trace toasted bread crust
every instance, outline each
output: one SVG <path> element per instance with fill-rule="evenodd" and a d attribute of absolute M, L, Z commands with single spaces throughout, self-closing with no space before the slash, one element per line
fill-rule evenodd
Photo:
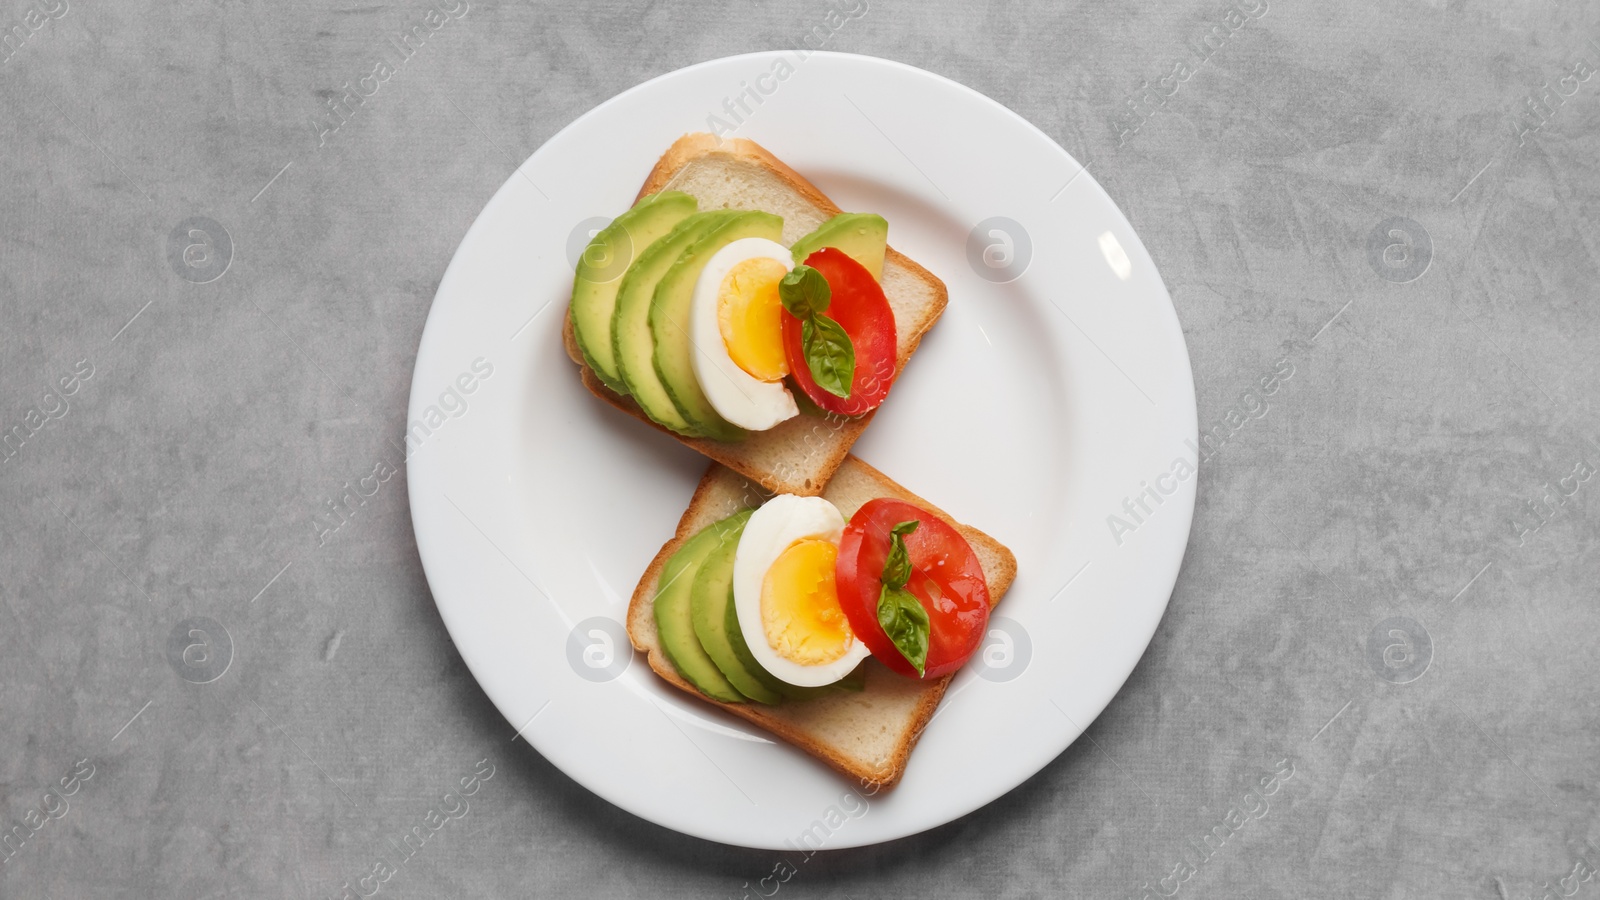
<path fill-rule="evenodd" d="M 650 172 L 637 195 L 636 200 L 668 188 L 673 178 L 692 160 L 713 153 L 721 153 L 754 161 L 779 174 L 814 205 L 832 215 L 841 211 L 820 190 L 755 141 L 744 138 L 724 139 L 707 132 L 684 134 L 666 150 Z"/>
<path fill-rule="evenodd" d="M 756 703 L 728 703 L 708 698 L 678 673 L 655 639 L 653 600 L 664 564 L 704 525 L 718 517 L 713 493 L 726 486 L 731 476 L 728 470 L 713 463 L 701 480 L 672 537 L 651 560 L 632 595 L 627 616 L 627 629 L 634 648 L 645 655 L 649 667 L 667 682 L 697 698 L 766 729 L 876 792 L 894 787 L 902 778 L 912 751 L 943 697 L 955 673 L 926 682 L 885 767 L 873 767 L 823 740 L 788 715 L 796 705 L 820 701 L 795 701 L 775 707 Z M 842 463 L 873 482 L 876 496 L 895 497 L 910 502 L 945 520 L 982 554 L 993 561 L 984 568 L 992 605 L 998 604 L 1016 576 L 1016 558 L 1006 547 L 987 534 L 963 524 L 852 455 Z M 864 692 L 882 689 L 882 679 L 903 679 L 870 659 L 864 664 L 872 667 Z"/>
<path fill-rule="evenodd" d="M 563 324 L 563 342 L 568 354 L 580 368 L 582 383 L 594 394 L 616 408 L 672 436 L 706 456 L 739 472 L 770 491 L 810 495 L 819 494 L 876 412 L 833 424 L 823 439 L 809 441 L 804 463 L 778 468 L 752 460 L 752 449 L 765 443 L 791 440 L 793 429 L 754 433 L 738 444 L 683 436 L 656 424 L 633 400 L 609 389 L 589 369 L 574 335 L 569 309 Z M 682 136 L 662 155 L 640 189 L 639 198 L 671 188 L 673 180 L 692 162 L 708 156 L 721 155 L 756 165 L 776 177 L 828 218 L 842 211 L 816 187 L 756 142 L 744 138 L 722 139 L 708 133 L 695 133 Z M 897 342 L 896 379 L 925 335 L 938 319 L 949 301 L 944 283 L 917 263 L 890 247 L 886 249 L 885 270 L 894 267 L 921 283 L 934 299 L 912 320 L 896 318 Z"/>

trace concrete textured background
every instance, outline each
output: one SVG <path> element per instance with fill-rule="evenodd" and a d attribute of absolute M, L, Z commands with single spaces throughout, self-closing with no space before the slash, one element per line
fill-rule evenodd
<path fill-rule="evenodd" d="M 1230 436 L 1203 465 L 1193 537 L 1166 619 L 1123 693 L 1079 742 L 1016 791 L 963 820 L 890 845 L 818 855 L 781 892 L 798 897 L 1240 896 L 1483 897 L 1600 896 L 1600 780 L 1594 483 L 1600 242 L 1600 79 L 1600 13 L 1594 4 L 1470 1 L 1240 4 L 871 3 L 825 46 L 900 60 L 957 79 L 1017 110 L 1085 162 L 1139 230 L 1170 288 L 1193 355 L 1201 426 Z M 0 824 L 26 842 L 0 851 L 0 897 L 337 897 L 486 756 L 495 774 L 382 891 L 389 897 L 751 896 L 775 858 L 677 835 L 609 807 L 505 733 L 443 630 L 418 563 L 401 477 L 342 531 L 336 551 L 304 556 L 308 516 L 400 435 L 415 349 L 439 278 L 474 215 L 519 162 L 570 120 L 624 88 L 699 60 L 794 44 L 829 15 L 825 3 L 471 3 L 320 148 L 314 123 L 343 83 L 368 75 L 388 36 L 424 18 L 428 4 L 0 2 L 4 244 L 0 260 L 0 429 L 23 428 L 0 462 Z M 221 679 L 191 683 L 224 649 L 167 647 L 179 622 L 198 615 L 223 623 L 234 647 Z M 200 242 L 174 264 L 172 232 L 195 215 L 221 223 L 233 245 L 222 277 L 193 284 L 224 248 Z M 1292 773 L 1224 846 L 1188 870 L 1208 829 L 1262 802 L 1248 791 L 1284 760 Z M 1144 98 L 1221 22 L 1226 40 L 1163 104 Z M 1240 417 L 1241 393 L 1284 358 L 1296 371 L 1266 412 Z"/>

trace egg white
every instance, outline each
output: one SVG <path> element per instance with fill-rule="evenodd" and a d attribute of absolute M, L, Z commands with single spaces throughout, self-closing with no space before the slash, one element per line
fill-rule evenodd
<path fill-rule="evenodd" d="M 752 258 L 771 258 L 791 270 L 794 264 L 789 250 L 778 243 L 764 238 L 743 238 L 727 244 L 708 260 L 697 281 L 691 303 L 689 332 L 693 345 L 693 370 L 703 392 L 717 413 L 734 425 L 753 431 L 763 431 L 799 414 L 795 400 L 781 382 L 763 382 L 746 372 L 733 361 L 722 338 L 718 315 L 718 299 L 721 286 L 729 271 L 739 263 Z"/>
<path fill-rule="evenodd" d="M 736 550 L 733 574 L 733 596 L 740 629 L 753 656 L 765 670 L 788 684 L 806 687 L 832 684 L 850 673 L 870 652 L 864 643 L 853 636 L 844 654 L 832 662 L 815 665 L 802 665 L 779 655 L 769 644 L 761 615 L 760 599 L 763 581 L 769 569 L 781 554 L 797 541 L 814 538 L 827 540 L 837 545 L 841 539 L 846 520 L 833 504 L 822 498 L 782 494 L 774 497 L 753 513 L 746 525 Z"/>

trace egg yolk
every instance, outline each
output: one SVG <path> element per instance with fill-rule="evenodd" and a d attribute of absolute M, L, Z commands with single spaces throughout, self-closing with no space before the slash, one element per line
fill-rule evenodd
<path fill-rule="evenodd" d="M 718 321 L 720 333 L 730 358 L 742 370 L 761 381 L 776 382 L 789 373 L 789 367 L 783 345 L 781 323 L 782 306 L 778 291 L 779 283 L 788 270 L 782 262 L 771 258 L 757 257 L 744 260 L 734 265 L 723 279 L 718 292 Z"/>
<path fill-rule="evenodd" d="M 830 541 L 819 539 L 804 539 L 793 544 L 774 561 L 763 579 L 760 598 L 761 619 L 769 646 L 781 657 L 801 665 L 818 665 L 831 662 L 843 656 L 855 638 L 841 609 L 835 583 L 835 569 L 838 547 Z"/>

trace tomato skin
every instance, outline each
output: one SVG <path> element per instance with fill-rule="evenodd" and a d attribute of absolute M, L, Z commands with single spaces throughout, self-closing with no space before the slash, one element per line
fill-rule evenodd
<path fill-rule="evenodd" d="M 916 596 L 930 617 L 929 649 L 923 679 L 931 679 L 958 670 L 979 649 L 985 636 L 990 613 L 990 598 L 986 580 L 975 553 L 960 533 L 942 519 L 908 502 L 880 497 L 863 505 L 851 518 L 843 533 L 836 565 L 836 581 L 840 603 L 856 636 L 891 670 L 916 679 L 918 673 L 886 635 L 876 619 L 883 566 L 889 551 L 889 530 L 902 521 L 919 520 L 917 529 L 903 538 L 914 571 L 906 589 Z"/>
<path fill-rule="evenodd" d="M 829 247 L 813 252 L 803 263 L 818 270 L 828 283 L 831 293 L 830 304 L 823 314 L 838 322 L 850 337 L 855 351 L 855 369 L 849 397 L 841 398 L 819 387 L 811 376 L 801 343 L 801 321 L 786 311 L 781 316 L 784 345 L 793 381 L 819 407 L 828 412 L 849 416 L 862 415 L 876 408 L 885 397 L 895 377 L 898 357 L 895 319 L 882 288 L 865 267 L 838 249 Z"/>

